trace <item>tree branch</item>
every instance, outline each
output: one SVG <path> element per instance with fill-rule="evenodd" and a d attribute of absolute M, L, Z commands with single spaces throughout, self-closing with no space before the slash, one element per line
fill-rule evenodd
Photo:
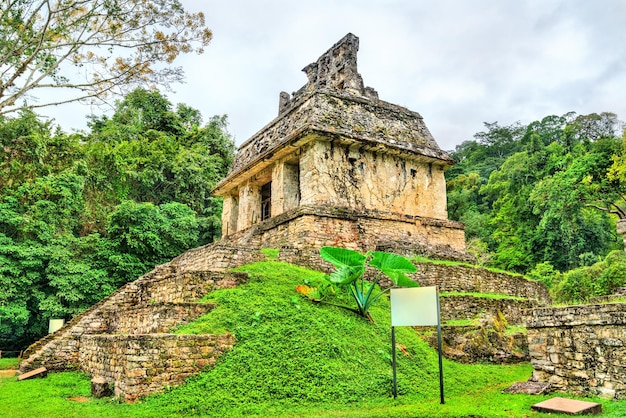
<path fill-rule="evenodd" d="M 71 99 L 49 103 L 51 105 L 105 96 L 116 90 L 123 93 L 133 86 L 149 83 L 167 86 L 171 82 L 180 80 L 180 70 L 162 69 L 157 71 L 152 67 L 160 62 L 171 63 L 180 53 L 201 52 L 213 35 L 204 25 L 204 16 L 200 13 L 192 14 L 185 12 L 177 1 L 149 0 L 119 0 L 113 3 L 106 0 L 33 0 L 29 2 L 11 0 L 0 6 L 0 33 L 6 33 L 4 50 L 0 50 L 0 114 L 12 113 L 19 108 L 15 103 L 21 98 L 28 98 L 33 91 L 43 88 L 60 88 L 84 92 Z M 71 77 L 63 63 L 77 67 L 90 66 L 93 70 L 82 73 L 83 82 Z M 21 32 L 13 30 L 16 25 L 24 28 Z M 27 105 L 27 107 L 46 107 L 42 105 Z M 17 21 L 11 16 L 20 16 Z"/>

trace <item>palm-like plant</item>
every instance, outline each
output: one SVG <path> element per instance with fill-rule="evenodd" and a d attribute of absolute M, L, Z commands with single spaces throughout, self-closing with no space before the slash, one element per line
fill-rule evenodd
<path fill-rule="evenodd" d="M 323 259 L 333 264 L 337 269 L 325 278 L 332 284 L 347 288 L 357 304 L 357 309 L 352 309 L 362 316 L 369 317 L 368 312 L 372 304 L 390 289 L 376 291 L 377 284 L 384 273 L 396 286 L 405 287 L 418 287 L 417 283 L 410 279 L 406 274 L 417 272 L 416 268 L 408 259 L 395 254 L 384 252 L 368 252 L 364 254 L 344 248 L 327 246 L 320 249 L 320 254 Z M 365 279 L 365 273 L 368 266 L 379 271 L 371 282 Z"/>

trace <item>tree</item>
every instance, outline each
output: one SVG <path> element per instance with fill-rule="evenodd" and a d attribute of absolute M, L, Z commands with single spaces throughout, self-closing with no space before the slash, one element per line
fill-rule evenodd
<path fill-rule="evenodd" d="M 174 110 L 170 102 L 157 91 L 137 89 L 117 104 L 115 113 L 110 117 L 93 118 L 89 124 L 93 132 L 85 139 L 91 178 L 86 187 L 100 200 L 94 200 L 89 210 L 95 214 L 129 199 L 138 202 L 151 202 L 157 205 L 169 202 L 183 202 L 198 214 L 200 226 L 200 244 L 211 242 L 221 235 L 221 200 L 211 196 L 211 189 L 226 175 L 234 157 L 234 144 L 226 130 L 227 122 L 225 116 L 214 117 L 204 126 L 200 126 L 202 119 L 198 111 L 185 105 L 180 105 Z M 105 217 L 111 212 L 97 214 L 96 218 Z M 102 233 L 103 229 L 94 229 Z"/>
<path fill-rule="evenodd" d="M 609 113 L 579 115 L 571 112 L 561 116 L 548 116 L 527 126 L 516 124 L 503 128 L 496 124 L 485 124 L 489 131 L 476 134 L 477 141 L 469 141 L 460 145 L 453 154 L 460 164 L 446 172 L 450 218 L 466 222 L 466 237 L 468 241 L 477 238 L 488 246 L 488 250 L 494 253 L 491 262 L 494 266 L 525 273 L 536 264 L 547 261 L 559 271 L 571 269 L 605 254 L 616 246 L 613 220 L 593 207 L 622 215 L 623 198 L 626 194 L 626 176 L 619 173 L 626 172 L 623 146 L 615 135 L 618 124 L 615 114 Z"/>
<path fill-rule="evenodd" d="M 113 95 L 126 93 L 139 85 L 168 87 L 171 82 L 181 81 L 183 76 L 182 68 L 169 66 L 179 54 L 194 52 L 201 53 L 212 37 L 211 31 L 205 27 L 204 14 L 186 12 L 178 0 L 5 0 L 0 6 L 0 115 L 12 112 L 23 106 L 18 102 L 22 100 L 27 108 L 37 108 L 69 102 L 81 101 L 106 103 Z M 38 91 L 48 88 L 63 89 L 72 93 L 47 103 L 28 103 Z M 159 67 L 160 62 L 168 65 Z"/>
<path fill-rule="evenodd" d="M 618 216 L 620 220 L 626 219 L 626 128 L 623 133 L 621 149 L 612 155 L 612 164 L 608 169 L 606 176 L 602 173 L 594 177 L 590 176 L 585 179 L 585 183 L 588 187 L 589 197 L 588 199 L 596 202 L 588 204 L 595 208 Z"/>
<path fill-rule="evenodd" d="M 220 236 L 220 201 L 210 195 L 211 190 L 226 173 L 233 158 L 234 144 L 226 130 L 226 117 L 213 117 L 203 127 L 200 112 L 183 104 L 175 108 L 157 91 L 137 89 L 120 102 L 113 116 L 92 118 L 90 134 L 65 134 L 59 129 L 52 131 L 50 122 L 41 122 L 31 110 L 23 109 L 16 115 L 0 116 L 0 347 L 6 350 L 20 350 L 45 334 L 49 318 L 70 318 L 103 298 L 122 285 L 188 249 L 209 242 Z"/>
<path fill-rule="evenodd" d="M 197 244 L 198 234 L 198 223 L 195 212 L 182 203 L 172 202 L 156 206 L 151 203 L 137 203 L 130 201 L 125 201 L 117 207 L 110 217 L 107 229 L 108 236 L 118 247 L 120 253 L 135 255 L 149 261 L 153 265 L 163 263 Z"/>

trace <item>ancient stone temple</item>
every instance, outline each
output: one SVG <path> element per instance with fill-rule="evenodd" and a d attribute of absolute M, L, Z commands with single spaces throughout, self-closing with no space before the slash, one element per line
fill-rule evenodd
<path fill-rule="evenodd" d="M 294 94 L 280 93 L 278 116 L 241 146 L 229 174 L 214 190 L 215 195 L 223 197 L 222 235 L 235 240 L 255 226 L 254 235 L 260 235 L 260 246 L 339 245 L 364 250 L 378 249 L 417 248 L 430 255 L 463 254 L 465 250 L 463 225 L 447 219 L 444 170 L 453 164 L 451 157 L 440 149 L 419 114 L 402 107 L 380 100 L 375 90 L 365 86 L 357 68 L 358 37 L 348 34 L 313 63 L 303 68 L 309 82 Z"/>
<path fill-rule="evenodd" d="M 43 367 L 50 371 L 81 369 L 91 375 L 94 393 L 112 389 L 115 396 L 130 401 L 183 382 L 186 377 L 210 367 L 236 343 L 236 337 L 228 332 L 217 335 L 188 335 L 171 333 L 176 326 L 211 311 L 216 305 L 198 301 L 212 291 L 244 285 L 249 277 L 244 273 L 233 273 L 229 269 L 251 262 L 269 259 L 267 248 L 279 249 L 278 260 L 328 272 L 333 267 L 318 255 L 322 245 L 336 245 L 362 250 L 387 250 L 413 255 L 422 254 L 441 258 L 466 259 L 463 225 L 447 219 L 444 171 L 454 161 L 438 147 L 419 114 L 378 99 L 376 91 L 364 85 L 355 65 L 359 39 L 350 33 L 306 69 L 308 83 L 295 94 L 280 93 L 279 116 L 241 146 L 229 175 L 213 191 L 224 198 L 223 240 L 190 250 L 130 283 L 67 322 L 64 327 L 27 348 L 20 369 L 23 373 Z M 514 319 L 519 317 L 522 297 L 535 306 L 534 299 L 549 299 L 546 290 L 524 280 L 462 266 L 454 267 L 425 264 L 412 278 L 422 285 L 438 285 L 442 291 L 499 292 L 516 297 L 514 306 L 489 305 L 475 296 L 464 297 L 462 307 L 448 309 L 450 317 L 500 311 Z M 460 306 L 453 301 L 441 306 Z"/>

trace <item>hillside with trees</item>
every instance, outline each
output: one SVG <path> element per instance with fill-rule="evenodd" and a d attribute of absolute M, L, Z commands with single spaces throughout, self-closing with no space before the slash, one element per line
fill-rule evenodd
<path fill-rule="evenodd" d="M 188 249 L 214 241 L 220 234 L 221 201 L 210 196 L 211 190 L 226 173 L 234 156 L 234 144 L 226 129 L 226 116 L 214 117 L 204 124 L 200 112 L 185 105 L 173 106 L 160 92 L 137 89 L 118 102 L 112 115 L 90 119 L 88 132 L 68 134 L 28 110 L 21 111 L 17 117 L 0 117 L 0 309 L 0 346 L 5 350 L 18 350 L 46 334 L 49 318 L 69 318 L 97 302 L 119 287 Z"/>
<path fill-rule="evenodd" d="M 510 271 L 529 274 L 546 282 L 552 289 L 557 300 L 572 301 L 583 300 L 591 296 L 605 294 L 626 283 L 626 265 L 623 261 L 624 250 L 622 239 L 616 232 L 616 221 L 624 216 L 626 189 L 626 165 L 622 127 L 615 114 L 607 113 L 584 115 L 569 113 L 562 116 L 549 116 L 526 125 L 516 124 L 502 126 L 497 123 L 485 124 L 486 131 L 475 134 L 475 139 L 458 145 L 452 155 L 459 163 L 446 172 L 449 217 L 465 223 L 468 246 L 482 264 Z M 612 261 L 619 264 L 607 278 L 603 265 Z M 575 271 L 579 279 L 568 278 L 565 272 Z"/>

